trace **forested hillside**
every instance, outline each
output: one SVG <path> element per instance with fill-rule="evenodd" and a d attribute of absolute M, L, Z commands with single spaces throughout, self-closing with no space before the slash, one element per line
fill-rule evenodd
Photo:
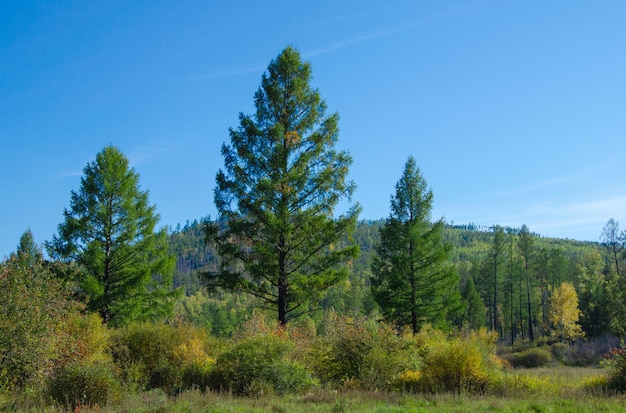
<path fill-rule="evenodd" d="M 530 234 L 533 241 L 533 252 L 528 273 L 524 272 L 523 256 L 519 248 L 520 229 L 512 228 L 503 229 L 502 254 L 494 260 L 495 228 L 446 224 L 443 233 L 444 241 L 452 246 L 451 260 L 460 275 L 459 290 L 464 291 L 470 276 L 484 306 L 484 314 L 466 314 L 468 296 L 464 296 L 464 312 L 450 320 L 450 325 L 462 325 L 472 318 L 482 320 L 481 325 L 497 330 L 502 337 L 528 338 L 528 299 L 530 295 L 531 321 L 537 337 L 550 335 L 550 329 L 548 320 L 550 291 L 567 282 L 577 287 L 584 329 L 588 336 L 597 336 L 610 331 L 609 325 L 599 330 L 591 314 L 586 314 L 586 309 L 597 308 L 597 304 L 586 293 L 588 286 L 585 281 L 587 268 L 604 254 L 604 249 L 600 243 L 542 237 L 538 234 Z M 209 219 L 201 218 L 177 227 L 168 236 L 170 251 L 176 255 L 175 287 L 184 287 L 186 296 L 179 305 L 178 312 L 207 325 L 222 325 L 226 322 L 225 315 L 236 325 L 227 327 L 214 327 L 213 332 L 217 334 L 231 331 L 252 313 L 257 303 L 249 297 L 227 293 L 209 294 L 201 290 L 200 273 L 216 265 L 217 259 L 214 249 L 205 243 L 204 225 Z M 347 315 L 380 317 L 379 309 L 370 292 L 371 264 L 375 246 L 379 241 L 379 231 L 385 220 L 363 220 L 358 223 L 353 239 L 360 246 L 360 255 L 350 264 L 350 275 L 346 281 L 331 288 L 324 297 L 322 310 L 332 309 Z M 324 317 L 324 311 L 316 311 L 307 316 L 314 322 L 318 322 Z"/>

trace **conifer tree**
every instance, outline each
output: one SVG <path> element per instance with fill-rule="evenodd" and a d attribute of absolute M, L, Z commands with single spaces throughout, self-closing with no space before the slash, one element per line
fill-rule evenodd
<path fill-rule="evenodd" d="M 413 157 L 408 157 L 402 177 L 396 185 L 396 193 L 391 198 L 391 213 L 380 231 L 380 242 L 376 248 L 372 266 L 372 291 L 385 316 L 401 325 L 411 324 L 413 333 L 417 333 L 424 323 L 444 323 L 448 313 L 457 309 L 460 304 L 459 277 L 455 270 L 448 262 L 451 246 L 443 242 L 442 233 L 444 225 L 443 218 L 432 224 L 431 219 L 433 194 L 427 185 Z"/>
<path fill-rule="evenodd" d="M 528 338 L 532 341 L 534 341 L 534 336 L 532 315 L 531 296 L 531 284 L 530 280 L 531 276 L 531 261 L 535 251 L 533 235 L 530 232 L 529 228 L 524 224 L 519 232 L 518 245 L 522 257 L 524 262 L 524 271 L 526 283 L 527 307 Z"/>
<path fill-rule="evenodd" d="M 208 289 L 224 289 L 249 293 L 260 300 L 259 306 L 277 311 L 279 323 L 283 324 L 317 307 L 318 301 L 325 290 L 347 277 L 348 271 L 346 264 L 358 255 L 358 246 L 350 245 L 340 248 L 337 243 L 340 238 L 354 231 L 360 207 L 356 204 L 335 218 L 334 210 L 340 200 L 351 198 L 355 185 L 346 179 L 352 159 L 347 152 L 334 149 L 338 139 L 338 114 L 324 115 L 327 108 L 318 91 L 310 86 L 311 68 L 309 62 L 303 62 L 297 50 L 288 46 L 270 64 L 254 97 L 256 111 L 253 116 L 241 114 L 239 128 L 230 130 L 230 143 L 221 146 L 225 165 L 216 175 L 215 202 L 219 215 L 216 225 L 207 225 L 207 238 L 213 242 L 221 258 L 220 268 L 203 275 Z"/>
<path fill-rule="evenodd" d="M 465 311 L 465 321 L 471 329 L 477 329 L 485 326 L 485 319 L 486 309 L 484 304 L 476 287 L 472 276 L 470 274 L 461 293 L 466 308 Z"/>
<path fill-rule="evenodd" d="M 86 297 L 88 309 L 99 312 L 105 322 L 119 325 L 132 320 L 139 320 L 172 314 L 173 300 L 179 293 L 171 289 L 175 258 L 168 253 L 165 228 L 155 233 L 155 227 L 159 219 L 154 206 L 149 204 L 148 191 L 140 191 L 138 175 L 118 148 L 109 145 L 98 153 L 95 160 L 85 167 L 79 192 L 71 192 L 70 208 L 64 211 L 64 222 L 59 225 L 58 232 L 47 245 L 49 253 L 55 258 L 75 264 L 80 268 L 78 283 L 79 290 Z"/>

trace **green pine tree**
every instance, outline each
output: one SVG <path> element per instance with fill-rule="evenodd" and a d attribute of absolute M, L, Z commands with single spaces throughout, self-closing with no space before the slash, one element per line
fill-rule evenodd
<path fill-rule="evenodd" d="M 486 312 L 486 308 L 477 290 L 472 276 L 470 274 L 461 293 L 465 306 L 465 321 L 470 328 L 477 329 L 485 326 Z"/>
<path fill-rule="evenodd" d="M 155 232 L 159 217 L 155 212 L 155 206 L 149 204 L 148 192 L 139 190 L 139 177 L 120 150 L 112 146 L 108 146 L 98 153 L 95 161 L 85 167 L 79 192 L 71 192 L 70 208 L 64 211 L 65 221 L 59 225 L 58 232 L 47 245 L 49 253 L 55 258 L 78 265 L 80 272 L 78 279 L 79 290 L 86 296 L 88 309 L 99 312 L 105 322 L 118 325 L 133 320 L 147 319 L 172 314 L 173 300 L 179 293 L 171 288 L 175 257 L 169 254 L 165 229 Z"/>
<path fill-rule="evenodd" d="M 240 127 L 230 130 L 230 144 L 222 147 L 225 164 L 216 176 L 215 202 L 219 215 L 218 223 L 207 226 L 207 237 L 214 242 L 221 259 L 220 269 L 206 273 L 204 278 L 209 289 L 223 289 L 246 292 L 258 298 L 262 306 L 278 312 L 278 320 L 282 325 L 317 306 L 322 292 L 346 277 L 349 272 L 344 264 L 356 257 L 359 248 L 354 244 L 339 249 L 337 242 L 344 235 L 354 232 L 360 207 L 356 204 L 343 215 L 334 218 L 334 209 L 340 200 L 350 197 L 355 187 L 346 177 L 352 160 L 347 152 L 334 149 L 338 136 L 338 114 L 325 116 L 326 106 L 318 91 L 310 86 L 311 72 L 310 63 L 301 61 L 300 53 L 288 46 L 270 64 L 254 97 L 256 112 L 253 116 L 240 114 Z"/>
<path fill-rule="evenodd" d="M 443 242 L 442 235 L 444 224 L 443 219 L 431 224 L 431 213 L 433 196 L 420 172 L 413 157 L 409 157 L 402 176 L 396 185 L 396 193 L 391 199 L 391 213 L 380 231 L 380 242 L 377 246 L 372 265 L 372 291 L 385 316 L 401 325 L 410 325 L 415 334 L 424 323 L 444 323 L 449 312 L 457 309 L 460 304 L 460 296 L 458 288 L 459 278 L 454 268 L 448 262 L 452 246 Z"/>

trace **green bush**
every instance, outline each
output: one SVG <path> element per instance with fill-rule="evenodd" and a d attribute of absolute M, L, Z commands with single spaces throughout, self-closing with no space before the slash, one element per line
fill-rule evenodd
<path fill-rule="evenodd" d="M 564 362 L 565 361 L 569 346 L 567 344 L 560 342 L 558 342 L 551 345 L 550 348 L 551 355 L 557 360 L 560 362 Z"/>
<path fill-rule="evenodd" d="M 194 383 L 190 371 L 209 370 L 215 361 L 206 353 L 208 336 L 204 330 L 186 325 L 173 326 L 157 323 L 134 323 L 113 332 L 111 350 L 114 361 L 120 366 L 124 383 L 129 390 L 160 389 L 170 393 L 193 387 L 199 387 L 203 383 Z"/>
<path fill-rule="evenodd" d="M 211 383 L 213 364 L 209 364 L 191 363 L 184 367 L 182 373 L 182 384 L 184 389 L 198 389 L 203 391 L 210 387 Z"/>
<path fill-rule="evenodd" d="M 7 261 L 0 262 L 0 289 L 2 296 L 0 303 L 0 389 L 10 392 L 27 388 L 37 389 L 42 387 L 46 377 L 52 371 L 64 345 L 63 319 L 78 314 L 78 308 L 70 299 L 70 293 L 52 271 L 50 265 L 46 263 L 40 255 L 31 257 L 21 254 L 18 250 L 18 254 L 12 254 Z"/>
<path fill-rule="evenodd" d="M 291 393 L 297 393 L 307 389 L 313 384 L 312 378 L 302 366 L 291 358 L 290 354 L 293 350 L 293 346 L 287 339 L 270 334 L 260 334 L 244 340 L 238 343 L 230 350 L 222 354 L 217 358 L 214 369 L 212 370 L 210 383 L 212 388 L 219 391 L 228 391 L 237 396 L 259 396 L 274 393 L 280 395 Z"/>
<path fill-rule="evenodd" d="M 540 367 L 544 366 L 552 360 L 551 354 L 546 350 L 542 348 L 533 348 L 517 353 L 513 353 L 510 361 L 512 366 L 518 368 L 520 367 L 525 368 L 533 368 Z"/>
<path fill-rule="evenodd" d="M 74 408 L 78 406 L 104 406 L 110 398 L 116 394 L 119 389 L 119 384 L 109 364 L 96 363 L 84 365 L 77 363 L 71 363 L 56 370 L 54 374 L 50 377 L 48 387 L 48 393 L 50 397 L 59 403 Z"/>
<path fill-rule="evenodd" d="M 308 361 L 317 376 L 322 382 L 335 387 L 339 386 L 352 389 L 357 388 L 372 390 L 384 390 L 393 388 L 396 377 L 405 370 L 417 368 L 418 358 L 416 342 L 410 334 L 400 334 L 388 325 L 361 318 L 354 319 L 348 318 L 341 318 L 331 314 L 325 330 L 325 334 L 318 338 L 309 355 Z"/>

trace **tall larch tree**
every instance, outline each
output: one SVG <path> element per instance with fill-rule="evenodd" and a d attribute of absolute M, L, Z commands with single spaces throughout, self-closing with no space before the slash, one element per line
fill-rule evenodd
<path fill-rule="evenodd" d="M 585 253 L 577 264 L 576 271 L 577 288 L 581 313 L 580 318 L 580 322 L 583 330 L 588 337 L 599 337 L 611 330 L 610 329 L 612 310 L 614 307 L 611 302 L 609 293 L 610 286 L 603 271 L 605 267 L 604 259 L 599 251 L 594 250 Z"/>
<path fill-rule="evenodd" d="M 417 333 L 424 323 L 438 324 L 446 321 L 446 317 L 449 312 L 457 310 L 460 304 L 459 279 L 456 269 L 448 262 L 452 246 L 443 242 L 442 233 L 444 225 L 443 219 L 431 223 L 431 214 L 433 195 L 412 156 L 407 161 L 401 178 L 396 185 L 396 192 L 391 198 L 391 214 L 380 230 L 380 241 L 375 250 L 372 267 L 372 291 L 385 316 L 401 325 L 411 325 L 413 333 Z"/>
<path fill-rule="evenodd" d="M 324 291 L 348 276 L 348 262 L 358 255 L 358 246 L 354 244 L 338 249 L 337 242 L 341 237 L 354 231 L 360 207 L 356 203 L 339 216 L 335 216 L 335 209 L 339 201 L 350 198 L 356 186 L 346 178 L 352 159 L 348 152 L 335 149 L 338 138 L 338 114 L 325 115 L 327 107 L 317 90 L 310 87 L 311 67 L 293 47 L 287 47 L 270 64 L 254 97 L 256 111 L 253 116 L 241 114 L 239 128 L 230 130 L 230 144 L 223 144 L 224 168 L 217 173 L 214 197 L 219 216 L 216 224 L 207 226 L 207 239 L 214 243 L 221 258 L 219 269 L 203 275 L 209 289 L 224 289 L 249 293 L 259 299 L 259 306 L 277 311 L 278 321 L 283 324 L 317 307 Z"/>
<path fill-rule="evenodd" d="M 600 240 L 606 251 L 608 261 L 610 262 L 611 266 L 618 278 L 622 275 L 621 267 L 622 267 L 624 257 L 626 254 L 626 232 L 619 232 L 619 222 L 612 218 L 607 223 L 603 229 Z"/>
<path fill-rule="evenodd" d="M 108 146 L 96 155 L 96 159 L 85 167 L 79 191 L 71 191 L 70 207 L 64 211 L 64 221 L 58 226 L 58 233 L 47 245 L 48 251 L 54 258 L 77 265 L 80 270 L 78 278 L 78 288 L 87 301 L 87 308 L 98 312 L 105 322 L 118 325 L 134 320 L 142 320 L 171 314 L 174 299 L 179 293 L 172 289 L 172 277 L 174 269 L 175 257 L 169 254 L 165 229 L 154 232 L 159 219 L 154 205 L 150 205 L 147 191 L 140 190 L 139 175 L 129 165 L 128 160 L 117 147 Z"/>
<path fill-rule="evenodd" d="M 461 292 L 462 297 L 465 307 L 464 321 L 471 329 L 478 329 L 485 326 L 485 319 L 486 309 L 484 304 L 476 287 L 472 276 L 468 275 L 466 282 Z"/>
<path fill-rule="evenodd" d="M 532 317 L 531 292 L 531 274 L 532 270 L 531 265 L 533 255 L 535 251 L 534 242 L 534 238 L 528 227 L 524 224 L 519 232 L 518 245 L 524 264 L 524 274 L 526 283 L 527 313 L 528 338 L 532 341 L 534 341 L 534 335 Z"/>
<path fill-rule="evenodd" d="M 490 312 L 491 316 L 490 324 L 490 328 L 502 336 L 503 332 L 500 320 L 500 315 L 498 311 L 500 309 L 498 291 L 500 290 L 502 268 L 505 261 L 506 235 L 502 227 L 497 225 L 493 227 L 494 235 L 490 256 L 487 259 L 487 268 L 489 268 L 491 283 L 491 290 L 492 298 L 491 302 L 492 308 Z"/>

